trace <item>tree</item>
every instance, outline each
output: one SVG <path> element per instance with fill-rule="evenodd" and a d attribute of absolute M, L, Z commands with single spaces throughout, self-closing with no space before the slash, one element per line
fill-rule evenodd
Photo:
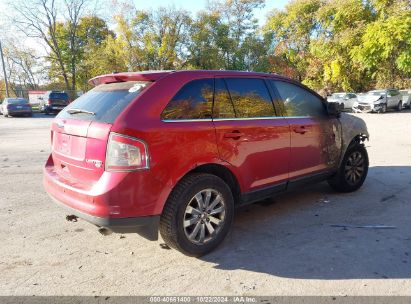
<path fill-rule="evenodd" d="M 78 48 L 78 44 L 76 38 L 80 18 L 84 11 L 86 0 L 64 0 L 63 3 L 52 0 L 41 0 L 25 1 L 21 0 L 10 4 L 17 13 L 13 21 L 19 29 L 29 37 L 37 38 L 44 41 L 50 52 L 48 58 L 51 61 L 55 62 L 64 81 L 67 90 L 72 90 L 76 89 L 76 60 Z M 71 53 L 69 57 L 70 63 L 69 68 L 65 64 L 65 59 L 62 50 L 61 40 L 59 36 L 59 32 L 61 28 L 61 19 L 65 19 L 68 25 L 68 31 L 67 35 L 68 39 L 67 43 Z M 60 12 L 62 6 L 67 14 L 64 18 Z M 71 74 L 71 79 L 69 79 L 69 71 Z"/>
<path fill-rule="evenodd" d="M 361 43 L 353 49 L 351 53 L 353 60 L 359 64 L 363 70 L 370 72 L 372 78 L 376 80 L 376 85 L 382 87 L 390 87 L 411 85 L 411 3 L 407 1 L 397 1 L 395 2 L 378 0 L 374 2 L 376 8 L 375 13 L 376 19 L 366 25 L 364 33 L 361 38 Z M 408 83 L 403 81 L 408 78 Z"/>
<path fill-rule="evenodd" d="M 270 50 L 270 54 L 273 58 L 272 63 L 278 64 L 272 67 L 272 71 L 282 73 L 284 68 L 288 69 L 288 76 L 293 76 L 301 81 L 305 78 L 306 72 L 309 64 L 308 60 L 310 56 L 309 48 L 312 39 L 317 35 L 318 25 L 316 18 L 316 14 L 322 4 L 322 0 L 307 0 L 295 1 L 295 0 L 288 3 L 284 11 L 274 10 L 268 18 L 266 25 L 264 27 L 264 32 L 271 46 Z"/>
<path fill-rule="evenodd" d="M 114 36 L 103 19 L 95 16 L 84 16 L 79 19 L 76 32 L 74 43 L 72 43 L 70 29 L 72 26 L 70 21 L 65 23 L 59 22 L 56 27 L 57 38 L 63 64 L 69 78 L 71 86 L 69 90 L 73 91 L 79 88 L 87 89 L 87 80 L 95 75 L 89 72 L 94 68 L 92 60 L 93 56 L 99 56 L 98 52 L 101 45 L 105 43 L 109 35 Z M 50 60 L 51 65 L 49 73 L 50 78 L 58 80 L 61 76 L 58 62 L 54 60 Z M 74 50 L 72 45 L 75 45 Z"/>
<path fill-rule="evenodd" d="M 38 88 L 41 76 L 42 63 L 36 51 L 25 46 L 25 44 L 21 43 L 16 39 L 9 38 L 4 42 L 3 49 L 7 76 L 10 88 L 14 93 L 16 95 L 22 95 L 21 91 L 23 88 L 28 89 L 34 89 Z"/>
<path fill-rule="evenodd" d="M 191 23 L 191 19 L 188 13 L 183 10 L 176 10 L 172 8 L 160 8 L 154 11 L 137 10 L 134 16 L 128 18 L 123 15 L 117 15 L 115 19 L 117 23 L 117 34 L 116 43 L 124 48 L 124 60 L 129 70 L 174 69 L 181 67 L 185 60 L 186 54 L 185 52 L 188 38 L 188 30 Z"/>

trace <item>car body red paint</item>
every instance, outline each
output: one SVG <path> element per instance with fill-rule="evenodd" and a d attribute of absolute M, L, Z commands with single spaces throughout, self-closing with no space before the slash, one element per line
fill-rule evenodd
<path fill-rule="evenodd" d="M 82 120 L 57 116 L 52 123 L 52 151 L 44 169 L 44 187 L 53 199 L 69 208 L 71 212 L 98 225 L 113 226 L 115 231 L 122 231 L 109 223 L 113 220 L 159 217 L 171 192 L 183 177 L 196 168 L 211 164 L 227 168 L 235 178 L 240 196 L 279 185 L 280 190 L 284 190 L 290 180 L 323 172 L 327 173 L 335 171 L 343 153 L 343 146 L 340 123 L 336 117 L 313 118 L 309 117 L 287 117 L 280 114 L 273 118 L 253 119 L 206 119 L 175 121 L 162 121 L 161 115 L 168 103 L 185 84 L 195 79 L 234 78 L 255 78 L 265 80 L 281 80 L 300 86 L 300 84 L 278 75 L 246 72 L 222 71 L 163 71 L 152 73 L 124 73 L 105 75 L 90 80 L 94 85 L 128 81 L 150 81 L 149 85 L 128 104 L 112 123 Z M 149 168 L 127 172 L 108 171 L 105 167 L 108 137 L 114 133 L 141 140 L 147 145 Z M 269 92 L 273 95 L 272 87 Z"/>

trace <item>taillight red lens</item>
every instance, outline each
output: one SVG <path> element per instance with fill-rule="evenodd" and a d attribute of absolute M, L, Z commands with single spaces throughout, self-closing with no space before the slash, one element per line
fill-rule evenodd
<path fill-rule="evenodd" d="M 48 105 L 51 105 L 52 104 L 52 100 L 50 99 L 48 99 Z"/>
<path fill-rule="evenodd" d="M 149 169 L 149 158 L 148 154 L 147 145 L 141 140 L 131 137 L 114 133 L 110 133 L 106 154 L 106 158 L 105 171 L 131 171 L 145 169 Z"/>

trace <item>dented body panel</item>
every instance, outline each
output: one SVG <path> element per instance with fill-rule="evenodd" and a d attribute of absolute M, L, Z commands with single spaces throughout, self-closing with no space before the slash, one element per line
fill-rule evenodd
<path fill-rule="evenodd" d="M 342 134 L 342 147 L 340 163 L 347 149 L 351 142 L 357 138 L 361 141 L 362 140 L 369 139 L 369 134 L 365 121 L 360 118 L 346 113 L 342 113 L 339 119 L 341 123 Z"/>

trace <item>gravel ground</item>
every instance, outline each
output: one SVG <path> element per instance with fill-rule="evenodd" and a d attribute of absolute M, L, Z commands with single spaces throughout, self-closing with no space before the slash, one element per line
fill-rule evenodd
<path fill-rule="evenodd" d="M 281 195 L 269 202 L 254 204 L 238 211 L 233 228 L 225 242 L 214 252 L 200 259 L 186 257 L 176 251 L 164 249 L 160 246 L 162 240 L 150 242 L 134 234 L 101 236 L 95 227 L 83 221 L 72 223 L 65 221 L 66 212 L 49 200 L 42 186 L 42 167 L 50 152 L 48 127 L 52 118 L 37 114 L 32 118 L 0 118 L 0 274 L 0 295 L 399 295 L 411 295 L 411 137 L 410 110 L 400 113 L 362 114 L 368 125 L 372 139 L 367 143 L 370 159 L 369 175 L 362 189 L 352 194 L 336 194 L 324 183 L 302 190 Z M 396 229 L 338 228 L 333 225 L 394 225 Z"/>

